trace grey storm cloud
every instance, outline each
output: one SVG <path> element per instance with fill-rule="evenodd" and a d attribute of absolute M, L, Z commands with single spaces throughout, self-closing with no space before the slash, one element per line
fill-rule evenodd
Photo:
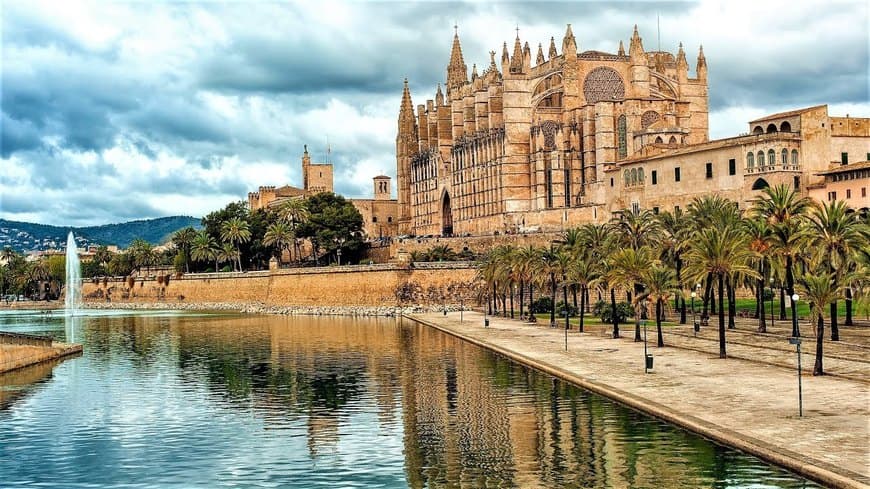
<path fill-rule="evenodd" d="M 868 110 L 868 6 L 863 2 L 827 3 L 623 2 L 460 2 L 112 3 L 91 5 L 38 2 L 6 2 L 2 14 L 2 127 L 0 133 L 0 216 L 58 224 L 91 224 L 175 214 L 204 214 L 263 185 L 300 184 L 299 158 L 304 143 L 321 162 L 330 143 L 336 190 L 348 196 L 370 196 L 372 175 L 395 174 L 395 128 L 403 78 L 408 77 L 415 105 L 433 97 L 437 83 L 444 81 L 454 26 L 458 22 L 466 64 L 488 65 L 490 51 L 511 45 L 517 33 L 534 48 L 554 37 L 558 49 L 569 22 L 581 48 L 614 51 L 620 39 L 627 42 L 636 23 L 648 49 L 674 50 L 683 41 L 693 70 L 699 44 L 703 43 L 709 67 L 711 129 L 717 126 L 717 115 L 733 109 L 753 116 L 826 102 Z M 730 135 L 744 129 L 742 125 L 725 127 Z"/>

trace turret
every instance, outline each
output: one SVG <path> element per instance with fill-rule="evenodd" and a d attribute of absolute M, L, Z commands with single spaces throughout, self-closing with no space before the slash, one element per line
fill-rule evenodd
<path fill-rule="evenodd" d="M 414 111 L 407 79 L 407 77 L 404 81 L 403 93 L 398 120 L 397 148 L 397 154 L 402 155 L 410 155 L 416 152 L 418 138 L 417 135 L 417 125 L 415 119 Z"/>
<path fill-rule="evenodd" d="M 706 61 L 703 50 L 703 46 L 701 44 L 699 51 L 696 68 L 697 78 L 700 80 L 706 81 L 707 75 L 707 66 Z"/>
<path fill-rule="evenodd" d="M 571 57 L 576 57 L 577 51 L 577 44 L 573 32 L 571 28 L 571 24 L 567 24 L 566 32 L 563 41 L 562 48 L 563 54 L 567 60 Z"/>
<path fill-rule="evenodd" d="M 510 58 L 509 56 L 506 41 L 503 44 L 503 51 L 501 60 L 502 66 L 502 73 L 505 74 L 509 73 L 510 67 Z"/>
<path fill-rule="evenodd" d="M 511 58 L 510 65 L 510 73 L 523 73 L 523 55 L 521 43 L 518 35 L 516 36 L 514 47 L 513 54 Z"/>
<path fill-rule="evenodd" d="M 530 48 L 528 42 L 525 42 L 523 50 L 523 73 L 529 73 L 531 66 L 531 53 Z"/>
<path fill-rule="evenodd" d="M 642 64 L 647 64 L 644 55 L 644 50 L 641 39 L 638 32 L 637 25 L 635 25 L 633 34 L 630 43 L 629 55 L 633 65 Z"/>
<path fill-rule="evenodd" d="M 542 65 L 546 61 L 544 57 L 543 51 L 541 43 L 539 43 L 536 59 L 536 65 Z"/>
<path fill-rule="evenodd" d="M 449 64 L 447 68 L 447 89 L 448 97 L 451 98 L 457 93 L 459 88 L 468 82 L 467 67 L 463 59 L 460 42 L 458 35 L 458 26 L 454 26 L 455 31 Z"/>
<path fill-rule="evenodd" d="M 677 78 L 679 82 L 683 84 L 687 82 L 688 78 L 688 65 L 685 53 L 681 42 L 680 41 L 677 56 Z"/>
<path fill-rule="evenodd" d="M 551 40 L 549 48 L 549 54 L 548 52 L 549 59 L 552 59 L 558 56 L 558 55 L 555 44 L 554 37 L 551 37 Z"/>
<path fill-rule="evenodd" d="M 436 94 L 435 102 L 438 107 L 440 107 L 444 105 L 444 96 L 441 87 L 440 83 L 438 83 Z"/>
<path fill-rule="evenodd" d="M 616 53 L 620 56 L 625 56 L 625 52 L 622 39 L 621 41 L 620 39 L 618 49 L 618 53 Z"/>
<path fill-rule="evenodd" d="M 302 165 L 303 185 L 303 189 L 308 189 L 308 177 L 309 173 L 308 169 L 311 163 L 310 155 L 307 149 L 307 144 L 305 144 L 303 153 L 302 158 Z"/>

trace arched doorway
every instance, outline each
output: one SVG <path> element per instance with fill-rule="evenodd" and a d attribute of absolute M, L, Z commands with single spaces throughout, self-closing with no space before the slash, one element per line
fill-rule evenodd
<path fill-rule="evenodd" d="M 442 217 L 442 236 L 449 236 L 453 234 L 452 215 L 450 198 L 449 193 L 445 191 L 442 196 L 442 203 L 441 207 Z"/>
<path fill-rule="evenodd" d="M 767 183 L 765 179 L 759 178 L 754 182 L 752 186 L 752 190 L 762 190 L 769 187 L 768 181 Z"/>

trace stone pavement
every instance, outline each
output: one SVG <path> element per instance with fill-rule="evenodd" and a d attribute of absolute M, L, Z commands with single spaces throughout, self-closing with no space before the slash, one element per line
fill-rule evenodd
<path fill-rule="evenodd" d="M 483 328 L 483 313 L 465 311 L 462 324 L 458 312 L 414 314 L 409 317 L 500 353 L 511 358 L 723 443 L 743 450 L 833 487 L 870 487 L 870 386 L 865 378 L 856 380 L 834 376 L 815 377 L 803 375 L 804 417 L 798 417 L 796 362 L 793 347 L 775 334 L 759 342 L 770 342 L 769 348 L 760 347 L 747 325 L 727 332 L 729 353 L 754 359 L 718 359 L 718 345 L 708 339 L 691 337 L 691 326 L 675 328 L 665 336 L 665 343 L 679 344 L 684 347 L 655 348 L 655 326 L 648 327 L 649 349 L 655 360 L 654 370 L 644 374 L 643 343 L 634 343 L 634 325 L 621 326 L 622 338 L 614 340 L 607 335 L 608 328 L 597 326 L 587 333 L 569 332 L 567 353 L 564 348 L 564 330 L 540 323 L 534 325 L 504 318 L 490 317 L 490 328 Z M 831 358 L 830 369 L 851 368 L 844 374 L 860 376 L 868 360 L 866 352 L 859 352 L 839 365 Z M 805 364 L 812 364 L 813 340 L 804 339 Z M 715 329 L 712 324 L 701 336 L 715 335 Z M 827 349 L 835 354 L 850 347 Z M 780 351 L 777 342 L 785 343 Z"/>

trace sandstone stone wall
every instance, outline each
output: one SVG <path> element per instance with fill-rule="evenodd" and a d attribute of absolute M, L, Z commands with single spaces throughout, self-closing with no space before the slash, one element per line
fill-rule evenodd
<path fill-rule="evenodd" d="M 277 306 L 298 305 L 371 306 L 421 305 L 470 303 L 475 295 L 474 278 L 477 270 L 470 264 L 464 263 L 445 264 L 420 264 L 410 268 L 389 264 L 310 268 L 261 272 L 193 274 L 170 278 L 167 285 L 160 279 L 136 279 L 133 283 L 123 278 L 87 282 L 83 284 L 83 295 L 88 302 L 106 302 L 107 295 L 112 302 L 236 302 L 260 303 Z"/>

